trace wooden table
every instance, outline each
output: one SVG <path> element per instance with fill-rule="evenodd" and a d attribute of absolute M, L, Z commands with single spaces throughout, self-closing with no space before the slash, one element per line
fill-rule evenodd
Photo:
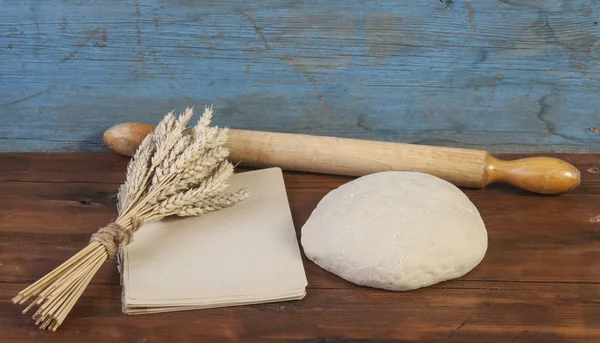
<path fill-rule="evenodd" d="M 506 186 L 495 186 L 482 190 L 464 190 L 482 213 L 489 235 L 489 249 L 481 265 L 462 278 L 411 292 L 392 292 L 355 286 L 305 260 L 309 284 L 307 297 L 300 301 L 260 305 L 141 316 L 124 316 L 120 310 L 120 287 L 114 261 L 102 268 L 58 332 L 51 333 L 38 330 L 27 316 L 20 314 L 22 307 L 10 304 L 10 298 L 23 288 L 62 262 L 84 246 L 93 232 L 116 216 L 114 191 L 123 180 L 127 159 L 113 154 L 0 154 L 0 306 L 0 341 L 93 342 L 315 342 L 432 342 L 445 341 L 468 342 L 600 342 L 600 171 L 597 167 L 598 155 L 559 155 L 577 165 L 582 172 L 582 185 L 570 193 L 557 196 L 537 196 Z M 286 181 L 295 224 L 299 230 L 323 195 L 351 178 L 286 172 Z"/>

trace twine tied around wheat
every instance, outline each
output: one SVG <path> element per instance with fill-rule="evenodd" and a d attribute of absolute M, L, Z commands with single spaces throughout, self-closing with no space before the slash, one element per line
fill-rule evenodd
<path fill-rule="evenodd" d="M 224 146 L 227 136 L 227 129 L 210 126 L 212 107 L 207 107 L 196 125 L 188 132 L 187 126 L 194 112 L 190 107 L 177 117 L 171 112 L 165 116 L 152 133 L 145 138 L 128 164 L 125 182 L 118 189 L 117 220 L 101 228 L 91 236 L 89 244 L 75 255 L 31 285 L 20 292 L 12 299 L 13 303 L 22 304 L 29 300 L 33 301 L 23 310 L 23 314 L 35 306 L 40 306 L 32 317 L 39 328 L 54 331 L 61 325 L 85 289 L 104 262 L 116 255 L 132 241 L 135 232 L 142 227 L 144 222 L 158 220 L 170 216 L 196 216 L 229 207 L 246 198 L 248 194 L 245 188 L 227 193 L 227 180 L 233 173 L 234 167 L 227 159 L 229 152 Z"/>

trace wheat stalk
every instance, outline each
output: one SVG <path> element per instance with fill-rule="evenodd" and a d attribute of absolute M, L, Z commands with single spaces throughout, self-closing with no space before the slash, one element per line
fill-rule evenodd
<path fill-rule="evenodd" d="M 213 110 L 207 107 L 193 129 L 195 135 L 187 135 L 186 128 L 193 114 L 193 109 L 189 108 L 177 117 L 172 111 L 166 115 L 153 132 L 145 138 L 128 164 L 125 182 L 118 189 L 117 220 L 98 230 L 92 237 L 88 245 L 68 260 L 19 293 L 12 299 L 13 303 L 22 304 L 31 299 L 23 314 L 38 305 L 32 319 L 40 328 L 55 331 L 62 323 L 97 271 L 105 261 L 113 257 L 130 243 L 135 232 L 147 221 L 159 220 L 168 216 L 197 216 L 232 206 L 248 197 L 246 189 L 223 193 L 228 186 L 227 180 L 233 173 L 235 167 L 226 159 L 229 152 L 223 145 L 227 138 L 227 130 L 210 126 Z"/>

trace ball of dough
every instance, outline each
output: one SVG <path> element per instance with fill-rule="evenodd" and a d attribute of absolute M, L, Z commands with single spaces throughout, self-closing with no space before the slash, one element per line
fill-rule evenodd
<path fill-rule="evenodd" d="M 320 202 L 301 230 L 301 243 L 307 257 L 322 268 L 356 284 L 396 291 L 412 290 L 463 276 L 481 262 L 487 249 L 487 231 L 478 210 L 462 191 L 451 183 L 434 176 L 422 173 L 390 171 L 372 174 L 353 180 L 330 192 Z"/>

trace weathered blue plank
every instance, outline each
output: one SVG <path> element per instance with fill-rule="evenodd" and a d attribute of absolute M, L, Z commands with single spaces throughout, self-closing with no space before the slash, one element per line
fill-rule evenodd
<path fill-rule="evenodd" d="M 124 121 L 156 122 L 171 109 L 214 104 L 217 124 L 237 128 L 319 134 L 392 141 L 488 149 L 492 151 L 565 151 L 600 152 L 600 135 L 588 128 L 600 125 L 600 64 L 600 1 L 463 1 L 350 1 L 238 1 L 146 0 L 130 2 L 34 0 L 28 2 L 0 0 L 0 113 L 4 120 L 0 128 L 0 151 L 102 151 L 101 133 L 109 126 Z"/>

